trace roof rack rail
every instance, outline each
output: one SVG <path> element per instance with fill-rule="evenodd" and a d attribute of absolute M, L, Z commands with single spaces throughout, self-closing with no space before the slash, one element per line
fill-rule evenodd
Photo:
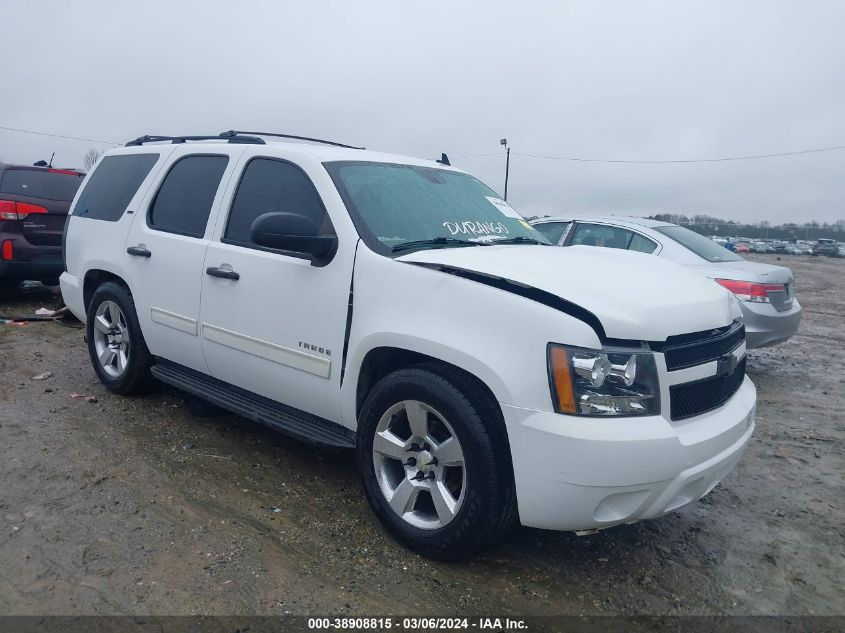
<path fill-rule="evenodd" d="M 266 144 L 263 139 L 253 136 L 243 135 L 237 133 L 230 135 L 187 135 L 179 136 L 145 135 L 130 141 L 125 144 L 126 147 L 135 146 L 140 146 L 146 143 L 168 141 L 173 144 L 179 144 L 191 141 L 199 141 L 208 140 L 227 141 L 228 143 L 251 144 Z"/>
<path fill-rule="evenodd" d="M 239 135 L 264 136 L 283 138 L 313 142 L 344 148 L 364 150 L 365 148 L 322 139 L 288 134 L 264 132 L 257 132 L 230 130 L 219 134 L 220 138 L 233 138 Z"/>
<path fill-rule="evenodd" d="M 267 144 L 260 136 L 265 136 L 307 141 L 345 148 L 363 150 L 364 148 L 327 140 L 296 135 L 266 132 L 250 132 L 231 130 L 215 135 L 184 135 L 180 136 L 146 135 L 137 138 L 126 143 L 126 147 L 142 145 L 148 143 L 168 141 L 173 144 L 178 144 L 190 141 L 217 140 L 235 144 Z"/>

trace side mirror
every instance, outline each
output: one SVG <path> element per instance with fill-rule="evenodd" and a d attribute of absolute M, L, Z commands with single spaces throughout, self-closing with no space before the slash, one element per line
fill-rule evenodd
<path fill-rule="evenodd" d="M 314 264 L 326 263 L 333 255 L 337 246 L 337 238 L 333 236 L 323 236 L 319 234 L 319 228 L 315 222 L 309 218 L 298 214 L 279 212 L 272 212 L 259 215 L 251 225 L 250 232 L 251 238 L 254 243 L 260 246 L 309 256 Z"/>

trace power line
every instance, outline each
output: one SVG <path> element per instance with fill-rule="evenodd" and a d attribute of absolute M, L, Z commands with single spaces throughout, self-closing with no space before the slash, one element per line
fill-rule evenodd
<path fill-rule="evenodd" d="M 638 160 L 590 158 L 547 155 L 513 152 L 514 155 L 518 156 L 548 160 L 556 160 L 578 162 L 617 164 L 681 164 L 737 161 L 785 157 L 843 150 L 845 145 L 774 153 L 727 157 L 692 159 Z M 72 140 L 83 141 L 116 146 L 124 145 L 122 142 L 118 142 L 80 137 L 1 126 L 1 130 Z M 464 160 L 497 156 L 501 156 L 500 152 L 454 157 L 455 160 Z"/>
<path fill-rule="evenodd" d="M 762 159 L 793 156 L 841 150 L 845 149 L 845 145 L 819 148 L 786 152 L 740 156 L 711 158 L 691 159 L 645 160 L 609 159 L 543 155 L 513 152 L 514 155 L 539 159 L 594 163 L 623 164 L 681 164 L 736 161 Z M 455 160 L 470 159 L 491 156 L 501 156 L 501 153 L 455 157 Z"/>
<path fill-rule="evenodd" d="M 0 126 L 0 130 L 4 130 L 22 133 L 38 135 L 58 138 L 90 142 L 117 146 L 119 145 L 123 145 L 123 143 L 94 139 L 71 136 L 28 130 L 2 126 Z"/>
<path fill-rule="evenodd" d="M 504 154 L 500 152 L 491 153 L 483 154 L 468 156 L 459 156 L 453 158 L 456 160 L 471 159 L 484 157 L 497 156 L 503 156 Z"/>

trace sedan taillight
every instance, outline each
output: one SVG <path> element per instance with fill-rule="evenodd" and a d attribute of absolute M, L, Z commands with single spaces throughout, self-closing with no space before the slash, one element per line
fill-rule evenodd
<path fill-rule="evenodd" d="M 0 200 L 0 220 L 21 220 L 31 214 L 44 214 L 48 213 L 47 209 L 40 206 L 22 202 Z"/>
<path fill-rule="evenodd" d="M 723 279 L 716 279 L 717 283 L 724 287 L 734 294 L 739 300 L 751 302 L 766 303 L 770 302 L 768 295 L 769 292 L 785 292 L 786 288 L 784 284 L 764 284 L 752 282 Z"/>

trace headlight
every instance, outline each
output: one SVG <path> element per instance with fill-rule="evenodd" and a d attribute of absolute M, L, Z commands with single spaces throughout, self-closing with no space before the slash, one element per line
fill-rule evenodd
<path fill-rule="evenodd" d="M 654 358 L 652 352 L 642 351 L 633 352 L 617 348 L 596 350 L 548 344 L 548 367 L 552 400 L 558 413 L 592 416 L 631 416 L 660 414 L 659 386 Z"/>

